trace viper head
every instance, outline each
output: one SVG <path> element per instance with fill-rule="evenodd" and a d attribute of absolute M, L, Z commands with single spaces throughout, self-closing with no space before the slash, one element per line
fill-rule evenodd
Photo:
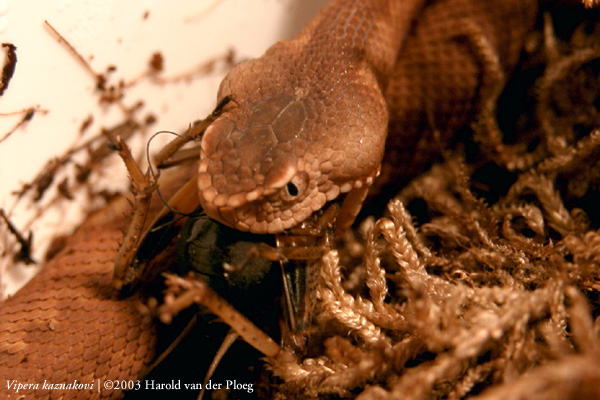
<path fill-rule="evenodd" d="M 293 71 L 294 60 L 283 62 L 272 48 L 268 54 L 259 59 L 241 64 L 232 70 L 222 83 L 219 92 L 219 99 L 229 96 L 236 100 L 206 130 L 202 140 L 198 182 L 201 204 L 208 215 L 234 228 L 255 233 L 277 233 L 297 225 L 329 201 L 359 185 L 368 184 L 378 169 L 383 152 L 387 123 L 385 103 L 379 93 L 370 89 L 357 77 L 333 88 L 314 80 L 310 73 Z M 296 76 L 304 76 L 309 78 L 298 80 Z"/>

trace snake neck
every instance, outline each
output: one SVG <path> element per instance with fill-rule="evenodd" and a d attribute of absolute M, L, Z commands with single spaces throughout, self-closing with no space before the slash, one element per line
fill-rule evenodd
<path fill-rule="evenodd" d="M 393 70 L 402 45 L 415 21 L 424 7 L 425 0 L 413 0 L 409 1 L 397 0 L 335 0 L 330 3 L 299 33 L 296 40 L 306 42 L 305 51 L 317 55 L 325 62 L 339 57 L 346 58 L 349 64 L 364 61 L 375 74 L 382 89 L 386 87 L 390 75 Z"/>

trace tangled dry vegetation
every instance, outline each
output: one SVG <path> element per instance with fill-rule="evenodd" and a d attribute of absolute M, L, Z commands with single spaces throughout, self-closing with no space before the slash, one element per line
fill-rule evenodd
<path fill-rule="evenodd" d="M 346 237 L 345 248 L 328 253 L 321 263 L 314 323 L 309 332 L 323 341 L 301 362 L 272 362 L 271 369 L 283 382 L 278 388 L 276 398 L 455 399 L 473 396 L 478 399 L 569 399 L 600 398 L 600 215 L 598 206 L 600 199 L 600 24 L 585 22 L 564 36 L 554 32 L 552 18 L 547 14 L 538 33 L 532 36 L 522 68 L 508 84 L 499 74 L 489 88 L 483 88 L 486 107 L 471 128 L 471 137 L 446 154 L 444 160 L 410 183 L 388 205 L 387 217 L 365 221 L 360 230 Z M 527 85 L 527 101 L 515 107 L 500 96 L 501 89 L 514 96 Z M 512 119 L 519 140 L 510 139 L 511 126 L 497 126 L 503 118 Z"/>
<path fill-rule="evenodd" d="M 306 355 L 298 360 L 281 358 L 267 360 L 267 370 L 259 380 L 256 394 L 279 399 L 325 398 L 392 399 L 569 399 L 600 398 L 600 122 L 600 22 L 574 24 L 572 18 L 546 15 L 530 38 L 521 67 L 508 81 L 492 57 L 486 58 L 487 85 L 481 89 L 482 113 L 439 162 L 405 186 L 389 204 L 385 217 L 366 219 L 356 231 L 347 233 L 341 247 L 328 253 L 318 265 L 313 322 L 306 332 L 310 345 Z"/>

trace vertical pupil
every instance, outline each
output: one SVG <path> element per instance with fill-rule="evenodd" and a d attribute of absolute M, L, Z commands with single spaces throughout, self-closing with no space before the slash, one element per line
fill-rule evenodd
<path fill-rule="evenodd" d="M 298 189 L 296 185 L 291 182 L 288 182 L 286 187 L 288 192 L 290 196 L 297 196 L 298 194 Z"/>

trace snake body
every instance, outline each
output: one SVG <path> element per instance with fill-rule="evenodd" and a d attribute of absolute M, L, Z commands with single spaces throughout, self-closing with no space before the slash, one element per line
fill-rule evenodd
<path fill-rule="evenodd" d="M 496 0 L 481 2 L 469 0 L 417 1 L 346 1 L 338 0 L 331 3 L 304 28 L 293 41 L 276 43 L 261 58 L 237 65 L 222 82 L 218 96 L 236 99 L 235 104 L 207 129 L 203 139 L 198 183 L 201 202 L 208 215 L 232 227 L 257 233 L 278 233 L 297 224 L 338 196 L 347 193 L 338 222 L 344 228 L 351 223 L 379 171 L 385 149 L 390 155 L 384 164 L 400 170 L 398 154 L 410 154 L 422 138 L 419 134 L 428 123 L 449 132 L 468 121 L 477 110 L 479 89 L 487 78 L 484 67 L 487 56 L 497 56 L 499 67 L 508 73 L 516 62 L 526 34 L 535 19 L 537 5 L 536 1 Z M 385 141 L 389 122 L 396 128 Z"/>
<path fill-rule="evenodd" d="M 201 204 L 210 216 L 234 228 L 259 233 L 277 233 L 294 226 L 338 196 L 346 195 L 341 215 L 351 222 L 378 173 L 386 183 L 402 172 L 404 162 L 427 151 L 428 137 L 419 134 L 429 123 L 445 136 L 474 117 L 480 105 L 479 90 L 488 78 L 485 64 L 494 56 L 502 71 L 508 73 L 517 61 L 526 34 L 536 19 L 537 1 L 527 0 L 335 0 L 313 19 L 293 41 L 275 43 L 261 58 L 238 65 L 222 82 L 218 97 L 232 96 L 233 101 L 204 134 L 198 178 Z M 119 299 L 110 286 L 112 269 L 124 220 L 115 216 L 114 204 L 85 223 L 70 239 L 65 249 L 45 266 L 41 273 L 0 307 L 0 376 L 23 383 L 40 383 L 39 389 L 10 390 L 4 380 L 0 385 L 1 398 L 110 398 L 122 395 L 117 391 L 99 390 L 95 379 L 136 379 L 155 354 L 156 327 L 136 311 L 136 298 Z M 44 390 L 41 386 L 44 380 L 51 383 L 68 383 L 74 381 L 95 384 L 94 390 Z"/>
<path fill-rule="evenodd" d="M 103 386 L 107 380 L 135 380 L 154 357 L 157 340 L 156 328 L 150 318 L 142 316 L 138 307 L 139 298 L 135 296 L 121 299 L 112 286 L 113 267 L 126 219 L 123 215 L 128 202 L 120 201 L 93 215 L 70 237 L 61 252 L 46 264 L 40 273 L 12 297 L 6 300 L 0 307 L 0 373 L 4 378 L 0 387 L 0 396 L 4 399 L 38 398 L 59 399 L 109 399 L 122 397 L 122 390 L 108 390 Z M 15 390 L 18 384 L 30 386 Z M 63 384 L 64 388 L 51 387 Z"/>

